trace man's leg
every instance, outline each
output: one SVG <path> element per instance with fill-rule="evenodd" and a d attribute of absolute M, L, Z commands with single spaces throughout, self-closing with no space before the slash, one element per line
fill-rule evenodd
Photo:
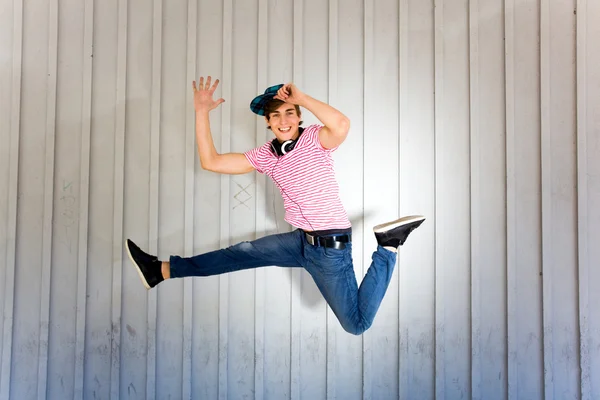
<path fill-rule="evenodd" d="M 314 247 L 305 242 L 305 253 L 307 257 L 306 268 L 313 278 L 316 284 L 344 329 L 348 332 L 357 335 L 361 334 L 371 326 L 387 290 L 395 267 L 397 254 L 395 250 L 404 243 L 410 233 L 424 222 L 424 217 L 418 216 L 411 216 L 376 226 L 374 230 L 378 243 L 376 251 L 372 254 L 372 262 L 359 288 L 353 266 L 351 248 L 351 244 L 342 250 L 320 247 Z"/>
<path fill-rule="evenodd" d="M 312 277 L 324 297 L 344 329 L 351 334 L 360 335 L 370 327 L 378 310 L 389 284 L 396 262 L 396 253 L 379 246 L 377 251 L 373 253 L 371 265 L 360 286 L 358 286 L 351 255 L 351 244 L 343 250 L 327 248 L 311 248 L 309 244 L 306 253 L 310 258 L 305 267 Z"/>
<path fill-rule="evenodd" d="M 221 249 L 190 257 L 173 256 L 169 257 L 168 270 L 170 278 L 181 278 L 189 276 L 211 276 L 240 270 L 265 266 L 301 267 L 301 234 L 297 231 L 287 233 L 270 235 L 253 241 L 246 241 Z M 161 282 L 164 278 L 161 270 L 165 264 L 160 261 L 154 256 L 148 255 L 141 250 L 132 242 L 128 240 L 127 247 L 131 260 L 137 268 L 143 283 L 149 289 Z"/>

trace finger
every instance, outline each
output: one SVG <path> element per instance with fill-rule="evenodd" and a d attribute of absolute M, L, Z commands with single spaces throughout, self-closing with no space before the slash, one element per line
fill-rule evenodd
<path fill-rule="evenodd" d="M 284 88 L 282 88 L 278 90 L 277 94 L 282 100 L 286 98 L 287 97 L 287 93 L 285 92 Z"/>
<path fill-rule="evenodd" d="M 194 79 L 192 82 L 192 87 L 195 92 L 196 90 L 196 82 Z"/>
<path fill-rule="evenodd" d="M 207 79 L 205 87 L 206 90 L 210 89 L 211 80 L 211 76 L 208 76 Z"/>
<path fill-rule="evenodd" d="M 200 77 L 199 82 L 199 90 L 202 90 L 204 86 L 204 78 L 202 77 Z"/>
<path fill-rule="evenodd" d="M 221 98 L 217 100 L 216 104 L 217 106 L 225 102 L 226 101 L 222 98 Z"/>
<path fill-rule="evenodd" d="M 219 79 L 216 79 L 211 89 L 211 94 L 214 93 L 214 92 L 218 86 L 219 82 Z"/>

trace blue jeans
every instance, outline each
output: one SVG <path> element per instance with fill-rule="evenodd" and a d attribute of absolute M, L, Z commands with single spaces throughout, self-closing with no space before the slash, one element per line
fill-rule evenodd
<path fill-rule="evenodd" d="M 371 326 L 389 284 L 396 262 L 396 253 L 379 246 L 372 256 L 372 262 L 359 288 L 354 270 L 351 250 L 353 245 L 349 242 L 344 249 L 337 249 L 314 246 L 308 243 L 302 230 L 296 230 L 288 233 L 269 235 L 253 241 L 245 241 L 226 248 L 186 258 L 175 256 L 170 256 L 170 268 L 171 278 L 180 278 L 190 276 L 212 276 L 247 269 L 268 266 L 293 267 L 304 267 L 312 277 L 317 286 L 344 329 L 351 334 L 360 335 Z"/>

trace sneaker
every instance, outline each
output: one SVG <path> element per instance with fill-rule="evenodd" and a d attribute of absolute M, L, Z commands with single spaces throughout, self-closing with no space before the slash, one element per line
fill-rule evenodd
<path fill-rule="evenodd" d="M 126 241 L 126 246 L 129 257 L 133 263 L 137 268 L 138 273 L 145 287 L 149 290 L 164 280 L 162 273 L 162 262 L 155 256 L 150 255 L 142 251 L 135 243 L 128 239 Z"/>
<path fill-rule="evenodd" d="M 397 220 L 378 225 L 373 228 L 378 244 L 383 247 L 390 247 L 397 248 L 404 244 L 408 236 L 411 232 L 422 224 L 425 219 L 425 216 L 407 216 Z"/>

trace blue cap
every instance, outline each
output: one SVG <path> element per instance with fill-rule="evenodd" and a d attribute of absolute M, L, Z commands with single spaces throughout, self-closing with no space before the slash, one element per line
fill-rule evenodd
<path fill-rule="evenodd" d="M 270 87 L 265 90 L 264 94 L 258 95 L 252 100 L 250 104 L 250 108 L 255 114 L 265 116 L 265 108 L 269 101 L 273 100 L 273 98 L 281 87 L 283 87 L 283 83 L 278 85 L 275 85 Z"/>

